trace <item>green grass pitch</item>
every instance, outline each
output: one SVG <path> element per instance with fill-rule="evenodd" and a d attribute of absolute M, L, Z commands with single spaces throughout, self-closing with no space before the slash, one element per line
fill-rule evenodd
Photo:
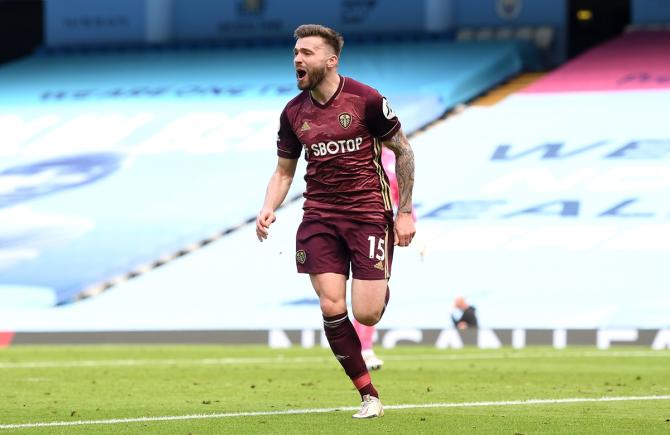
<path fill-rule="evenodd" d="M 601 352 L 591 348 L 557 350 L 542 348 L 482 350 L 476 349 L 448 350 L 412 346 L 377 351 L 387 364 L 372 376 L 387 410 L 384 418 L 361 421 L 350 418 L 359 396 L 328 349 L 317 349 L 178 345 L 174 346 L 16 346 L 0 350 L 0 433 L 78 434 L 159 433 L 171 434 L 270 433 L 491 433 L 514 434 L 551 433 L 649 433 L 670 434 L 670 352 L 623 347 Z M 625 400 L 601 400 L 605 397 Z"/>

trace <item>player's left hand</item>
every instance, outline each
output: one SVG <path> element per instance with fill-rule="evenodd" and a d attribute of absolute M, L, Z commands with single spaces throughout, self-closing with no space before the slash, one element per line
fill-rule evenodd
<path fill-rule="evenodd" d="M 399 212 L 396 218 L 394 227 L 395 239 L 395 245 L 402 247 L 407 246 L 410 244 L 416 232 L 414 220 L 412 213 Z"/>

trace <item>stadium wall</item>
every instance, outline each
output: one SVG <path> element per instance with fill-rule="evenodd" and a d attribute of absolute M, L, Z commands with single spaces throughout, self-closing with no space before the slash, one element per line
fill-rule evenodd
<path fill-rule="evenodd" d="M 455 24 L 458 28 L 473 28 L 477 29 L 488 28 L 494 31 L 504 28 L 509 28 L 517 31 L 522 28 L 526 27 L 530 28 L 542 26 L 550 27 L 554 34 L 552 45 L 549 50 L 551 65 L 558 65 L 566 58 L 567 48 L 567 4 L 565 0 L 554 0 L 546 2 L 514 0 L 455 0 L 452 13 Z"/>
<path fill-rule="evenodd" d="M 670 25 L 670 2 L 662 0 L 631 0 L 631 7 L 632 23 L 641 25 L 665 23 Z"/>
<path fill-rule="evenodd" d="M 171 2 L 158 0 L 117 0 L 113 2 L 92 2 L 85 0 L 75 0 L 61 1 L 45 1 L 44 15 L 44 44 L 49 47 L 72 46 L 122 45 L 164 42 L 168 40 L 172 25 Z"/>
<path fill-rule="evenodd" d="M 415 2 L 400 2 L 392 0 L 360 1 L 347 0 L 322 2 L 317 9 L 304 0 L 267 1 L 263 2 L 203 0 L 197 1 L 197 8 L 191 0 L 121 0 L 114 2 L 92 2 L 84 0 L 58 1 L 46 1 L 45 20 L 46 35 L 45 42 L 48 47 L 144 44 L 174 42 L 213 41 L 273 40 L 290 38 L 294 29 L 300 24 L 314 22 L 331 26 L 350 36 L 398 35 L 412 35 L 447 32 L 452 26 L 452 1 L 426 0 Z"/>
<path fill-rule="evenodd" d="M 542 63 L 531 68 L 540 69 L 559 64 L 566 56 L 566 0 L 556 0 L 546 4 L 538 2 L 524 2 L 520 0 L 424 0 L 413 2 L 403 2 L 392 0 L 341 0 L 321 3 L 318 8 L 306 7 L 305 0 L 268 0 L 263 2 L 202 0 L 195 6 L 190 0 L 123 0 L 113 3 L 53 0 L 46 4 L 44 21 L 45 31 L 45 45 L 51 50 L 82 48 L 162 46 L 187 46 L 209 44 L 232 46 L 242 44 L 263 45 L 283 43 L 291 39 L 292 32 L 299 25 L 305 23 L 319 23 L 333 27 L 343 33 L 348 40 L 451 39 L 462 31 L 473 33 L 477 40 L 513 40 L 526 42 L 529 53 L 539 46 L 542 52 Z"/>
<path fill-rule="evenodd" d="M 294 0 L 255 2 L 223 2 L 216 0 L 202 0 L 195 9 L 191 0 L 175 0 L 174 29 L 174 41 L 211 40 L 237 40 L 267 38 L 285 38 L 292 35 L 293 30 L 302 23 L 318 23 L 330 26 L 347 35 L 413 35 L 429 32 L 443 32 L 449 30 L 451 25 L 449 1 L 425 0 L 414 2 L 400 2 L 392 0 L 362 1 L 337 1 L 323 2 L 316 8 L 308 6 L 306 0 Z"/>

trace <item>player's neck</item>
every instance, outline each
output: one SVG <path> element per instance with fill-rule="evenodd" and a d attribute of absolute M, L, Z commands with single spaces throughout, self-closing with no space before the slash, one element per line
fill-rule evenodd
<path fill-rule="evenodd" d="M 314 89 L 310 91 L 312 97 L 317 103 L 324 104 L 329 101 L 331 97 L 335 94 L 339 86 L 341 78 L 337 72 L 334 72 L 327 75 L 319 85 Z"/>

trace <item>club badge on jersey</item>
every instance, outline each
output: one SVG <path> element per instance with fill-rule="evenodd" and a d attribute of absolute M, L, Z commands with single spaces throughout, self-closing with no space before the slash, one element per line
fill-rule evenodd
<path fill-rule="evenodd" d="M 342 127 L 342 128 L 347 129 L 351 124 L 352 118 L 351 114 L 350 114 L 346 112 L 342 112 L 338 117 L 339 122 Z"/>

